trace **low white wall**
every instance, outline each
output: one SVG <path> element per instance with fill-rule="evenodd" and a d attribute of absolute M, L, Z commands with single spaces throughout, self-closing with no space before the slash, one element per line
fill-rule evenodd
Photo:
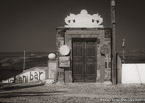
<path fill-rule="evenodd" d="M 145 64 L 122 64 L 122 82 L 123 84 L 136 83 L 145 83 Z"/>
<path fill-rule="evenodd" d="M 6 80 L 3 80 L 2 83 L 13 83 L 15 80 L 15 83 L 26 83 L 35 82 L 41 80 L 45 80 L 46 76 L 45 73 L 46 75 L 45 70 L 37 68 L 36 68 L 32 70 L 30 70 L 24 71 L 24 72 L 18 75 L 17 74 L 14 80 L 14 77 L 10 78 Z"/>

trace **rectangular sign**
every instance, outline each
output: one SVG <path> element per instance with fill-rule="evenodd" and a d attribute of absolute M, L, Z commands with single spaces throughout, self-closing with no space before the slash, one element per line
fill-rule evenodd
<path fill-rule="evenodd" d="M 59 67 L 70 67 L 70 57 L 68 56 L 64 57 L 59 57 Z"/>

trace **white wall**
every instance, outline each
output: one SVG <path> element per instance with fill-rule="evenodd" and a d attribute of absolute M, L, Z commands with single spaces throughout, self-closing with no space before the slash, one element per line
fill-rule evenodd
<path fill-rule="evenodd" d="M 34 70 L 29 69 L 31 70 L 27 70 L 20 74 L 16 75 L 16 78 L 15 83 L 26 83 L 35 82 L 41 80 L 45 80 L 46 77 L 45 76 L 46 72 L 45 74 L 45 70 L 37 68 L 32 69 Z M 2 83 L 13 83 L 14 81 L 14 77 L 10 78 L 6 80 L 3 80 Z"/>
<path fill-rule="evenodd" d="M 122 83 L 126 84 L 133 83 L 145 83 L 145 63 L 143 64 L 144 63 L 140 64 L 122 64 Z"/>

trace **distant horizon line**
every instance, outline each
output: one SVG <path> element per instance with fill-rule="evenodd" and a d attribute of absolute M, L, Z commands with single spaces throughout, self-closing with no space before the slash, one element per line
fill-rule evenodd
<path fill-rule="evenodd" d="M 10 53 L 17 52 L 24 52 L 25 51 L 26 52 L 54 52 L 55 51 L 56 52 L 58 50 L 54 50 L 42 51 L 30 51 L 32 50 L 28 51 L 25 50 L 23 51 L 0 51 L 0 53 L 7 53 L 12 52 Z"/>

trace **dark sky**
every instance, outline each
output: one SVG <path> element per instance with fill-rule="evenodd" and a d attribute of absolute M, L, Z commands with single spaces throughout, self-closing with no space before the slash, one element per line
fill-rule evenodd
<path fill-rule="evenodd" d="M 102 16 L 104 20 L 103 24 L 105 28 L 109 27 L 111 26 L 110 21 L 110 0 L 1 0 L 0 3 L 0 52 L 23 51 L 23 50 L 30 51 L 48 51 L 55 50 L 56 48 L 56 27 L 62 27 L 65 25 L 64 18 L 71 13 L 78 14 L 82 9 L 86 9 L 87 10 L 89 14 L 93 14 L 98 13 Z M 117 41 L 116 39 L 117 45 L 117 50 L 121 50 L 122 39 L 125 38 L 126 40 L 126 50 L 145 49 L 145 13 L 144 11 L 145 7 L 144 8 L 145 3 L 144 0 L 116 0 L 116 21 Z"/>

